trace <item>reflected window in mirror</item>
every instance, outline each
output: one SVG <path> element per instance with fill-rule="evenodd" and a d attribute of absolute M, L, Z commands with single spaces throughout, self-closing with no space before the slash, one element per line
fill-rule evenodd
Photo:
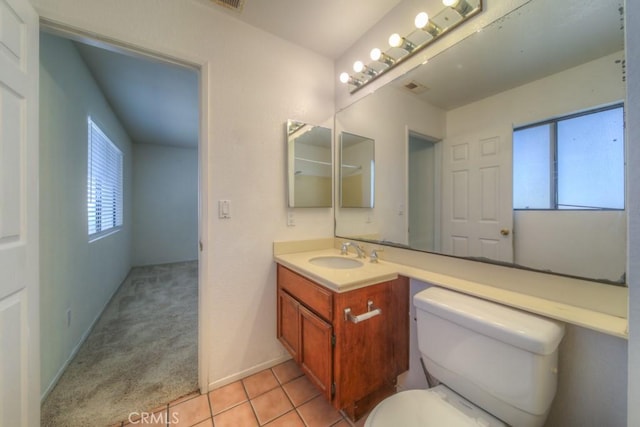
<path fill-rule="evenodd" d="M 292 120 L 288 120 L 287 125 L 288 165 L 288 193 L 289 207 L 332 207 L 333 172 L 332 153 L 332 133 L 331 129 Z"/>
<path fill-rule="evenodd" d="M 346 208 L 374 208 L 374 203 L 375 164 L 374 157 L 374 140 L 370 138 L 346 132 L 342 132 L 340 138 L 340 206 Z"/>
<path fill-rule="evenodd" d="M 584 209 L 624 209 L 624 151 L 624 135 L 623 106 L 619 104 L 611 107 L 597 109 L 515 129 L 513 136 L 513 197 L 514 209 Z"/>

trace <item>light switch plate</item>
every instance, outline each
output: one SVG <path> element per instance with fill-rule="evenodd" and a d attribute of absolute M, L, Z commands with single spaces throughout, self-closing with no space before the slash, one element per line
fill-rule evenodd
<path fill-rule="evenodd" d="M 226 219 L 231 218 L 231 201 L 229 200 L 219 200 L 218 202 L 219 214 L 219 218 L 222 219 Z"/>

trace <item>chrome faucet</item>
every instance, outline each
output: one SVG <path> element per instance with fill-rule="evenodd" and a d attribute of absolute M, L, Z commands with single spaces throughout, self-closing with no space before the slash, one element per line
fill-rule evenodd
<path fill-rule="evenodd" d="M 365 252 L 362 247 L 361 247 L 357 244 L 353 242 L 344 242 L 341 247 L 341 254 L 343 255 L 347 255 L 348 253 L 348 247 L 352 246 L 355 250 L 358 258 L 365 258 Z"/>
<path fill-rule="evenodd" d="M 379 257 L 378 252 L 380 252 L 384 250 L 385 249 L 379 248 L 375 248 L 371 250 L 370 258 L 370 262 L 373 263 L 378 263 Z"/>

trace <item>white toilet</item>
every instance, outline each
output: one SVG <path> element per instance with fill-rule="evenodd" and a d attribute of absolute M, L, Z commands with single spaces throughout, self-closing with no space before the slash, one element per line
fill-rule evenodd
<path fill-rule="evenodd" d="M 443 384 L 426 390 L 409 390 L 398 393 L 384 400 L 373 409 L 365 423 L 365 427 L 412 426 L 442 426 L 451 427 L 482 426 L 499 426 L 530 427 L 543 425 L 556 392 L 557 380 L 557 350 L 564 333 L 564 326 L 556 322 L 494 303 L 440 288 L 432 287 L 414 295 L 417 317 L 418 345 L 427 371 Z"/>

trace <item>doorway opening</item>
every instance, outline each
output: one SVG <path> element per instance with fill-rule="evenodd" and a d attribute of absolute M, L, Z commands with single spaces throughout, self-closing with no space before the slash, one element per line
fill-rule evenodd
<path fill-rule="evenodd" d="M 110 425 L 126 418 L 130 412 L 147 410 L 196 390 L 203 384 L 199 366 L 200 268 L 201 201 L 200 74 L 197 67 L 44 26 L 40 38 L 40 80 L 41 288 L 42 418 L 46 425 Z M 88 172 L 87 115 L 123 153 L 123 224 L 96 240 L 87 234 L 87 194 Z"/>
<path fill-rule="evenodd" d="M 439 140 L 410 131 L 408 137 L 407 147 L 408 157 L 407 163 L 408 177 L 408 193 L 407 197 L 408 205 L 408 228 L 408 243 L 411 248 L 426 251 L 438 251 L 440 247 L 440 200 L 440 183 L 441 169 Z"/>

